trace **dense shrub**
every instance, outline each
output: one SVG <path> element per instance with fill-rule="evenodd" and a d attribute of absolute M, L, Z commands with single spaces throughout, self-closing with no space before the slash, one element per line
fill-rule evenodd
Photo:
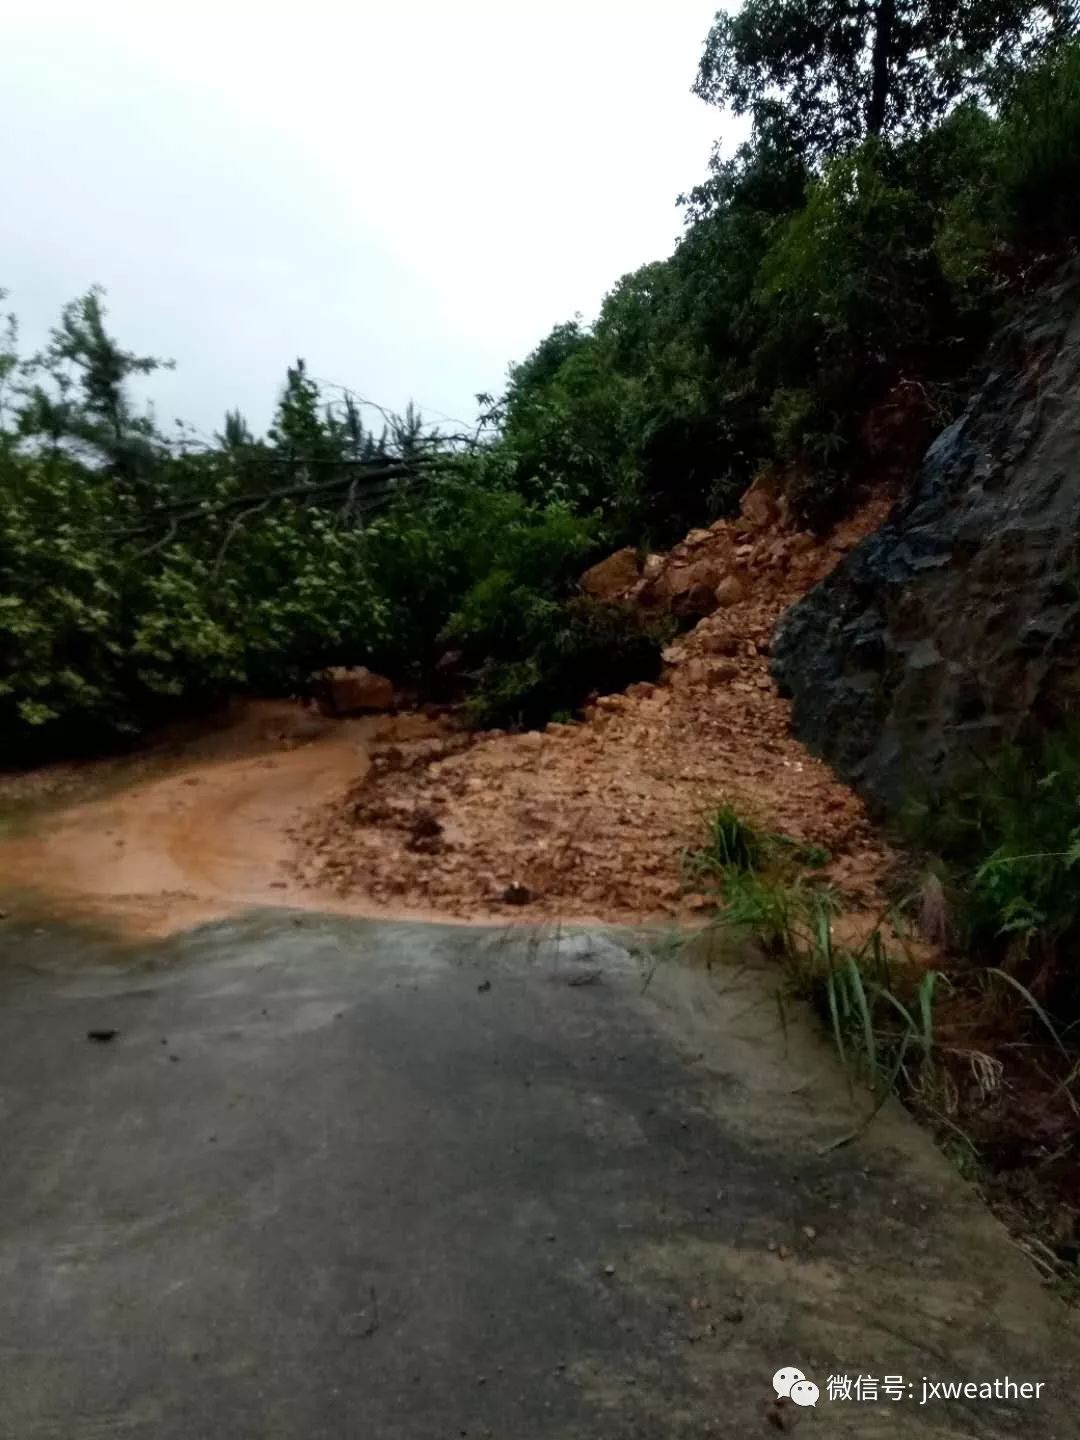
<path fill-rule="evenodd" d="M 536 726 L 557 715 L 569 716 L 591 695 L 620 691 L 634 680 L 655 680 L 661 669 L 661 651 L 673 634 L 673 624 L 665 618 L 648 617 L 630 604 L 577 597 L 562 604 L 539 602 L 528 609 L 516 646 L 503 657 L 493 656 L 481 667 L 475 692 L 467 703 L 474 723 L 486 726 Z"/>
<path fill-rule="evenodd" d="M 461 635 L 478 665 L 537 642 L 537 617 L 569 596 L 599 533 L 596 521 L 561 500 L 530 498 L 512 488 L 512 463 L 498 447 L 461 452 L 424 438 L 409 415 L 377 443 L 351 411 L 337 412 L 299 364 L 290 369 L 268 440 L 257 443 L 233 413 L 216 450 L 173 445 L 130 409 L 123 381 L 152 362 L 125 355 L 105 332 L 100 296 L 67 310 L 51 365 L 5 362 L 0 380 L 13 387 L 0 447 L 0 730 L 5 761 L 103 745 L 175 712 L 242 688 L 274 693 L 304 691 L 312 671 L 327 664 L 368 661 L 423 682 L 450 636 Z M 403 472 L 406 488 L 370 487 L 372 477 Z"/>
<path fill-rule="evenodd" d="M 1069 730 L 1029 747 L 1006 746 L 967 788 L 937 800 L 911 801 L 906 817 L 906 832 L 945 863 L 958 945 L 987 963 L 1000 960 L 1038 995 L 1075 1007 L 1080 1003 L 1080 974 L 1073 955 L 1080 934 L 1080 731 Z"/>
<path fill-rule="evenodd" d="M 1021 80 L 1006 111 L 1001 142 L 1001 182 L 1007 222 L 1012 232 L 1023 241 L 1058 245 L 1080 232 L 1080 45 L 1067 47 Z"/>

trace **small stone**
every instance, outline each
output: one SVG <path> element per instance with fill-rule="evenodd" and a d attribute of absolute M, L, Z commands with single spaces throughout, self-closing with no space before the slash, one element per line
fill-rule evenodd
<path fill-rule="evenodd" d="M 711 686 L 715 687 L 729 682 L 737 677 L 739 673 L 738 667 L 732 659 L 721 659 L 711 664 L 706 673 L 706 682 Z"/>
<path fill-rule="evenodd" d="M 519 881 L 515 880 L 506 887 L 501 895 L 504 903 L 517 906 L 523 906 L 532 902 L 535 897 L 534 893 L 530 888 Z"/>
<path fill-rule="evenodd" d="M 806 1239 L 812 1241 L 816 1239 L 817 1233 L 816 1228 L 810 1225 L 807 1225 L 802 1228 L 802 1232 Z"/>
<path fill-rule="evenodd" d="M 730 656 L 737 653 L 739 642 L 738 638 L 732 631 L 725 627 L 715 627 L 707 630 L 701 636 L 700 643 L 704 654 Z"/>
<path fill-rule="evenodd" d="M 614 1276 L 616 1272 L 616 1267 L 612 1264 L 608 1264 L 604 1266 L 604 1275 L 610 1278 Z"/>

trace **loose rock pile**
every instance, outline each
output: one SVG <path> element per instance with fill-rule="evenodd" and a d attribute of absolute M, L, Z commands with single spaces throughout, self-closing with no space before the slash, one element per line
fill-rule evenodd
<path fill-rule="evenodd" d="M 750 491 L 740 516 L 691 533 L 667 555 L 649 556 L 640 566 L 635 551 L 620 551 L 583 577 L 587 591 L 701 619 L 665 651 L 661 683 L 631 685 L 625 694 L 598 696 L 578 724 L 550 724 L 541 734 L 456 733 L 375 750 L 371 772 L 340 801 L 311 818 L 302 834 L 301 875 L 309 882 L 397 907 L 408 905 L 463 916 L 506 914 L 632 920 L 704 909 L 705 897 L 686 892 L 678 857 L 695 842 L 705 810 L 723 796 L 764 826 L 825 847 L 834 857 L 827 873 L 857 903 L 876 903 L 878 882 L 889 859 L 858 798 L 790 736 L 788 708 L 769 678 L 766 653 L 777 616 L 884 517 L 885 503 L 871 504 L 824 543 L 784 528 L 772 504 L 757 489 Z"/>

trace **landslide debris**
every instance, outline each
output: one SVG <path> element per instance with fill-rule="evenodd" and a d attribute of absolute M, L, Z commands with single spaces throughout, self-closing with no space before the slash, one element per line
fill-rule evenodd
<path fill-rule="evenodd" d="M 597 696 L 578 722 L 520 734 L 448 731 L 442 737 L 375 747 L 369 774 L 309 817 L 298 832 L 297 876 L 306 884 L 390 907 L 416 906 L 466 918 L 504 914 L 632 920 L 684 914 L 709 905 L 703 896 L 687 894 L 678 857 L 695 842 L 705 810 L 722 795 L 766 828 L 824 848 L 833 857 L 825 873 L 855 905 L 877 903 L 879 880 L 890 859 L 857 797 L 790 735 L 789 709 L 767 673 L 770 637 L 780 613 L 830 571 L 887 513 L 887 500 L 872 500 L 825 540 L 789 529 L 769 494 L 756 485 L 746 496 L 739 516 L 692 532 L 668 553 L 644 558 L 623 550 L 587 573 L 589 592 L 670 611 L 694 625 L 665 651 L 661 682 L 634 684 L 623 694 Z"/>

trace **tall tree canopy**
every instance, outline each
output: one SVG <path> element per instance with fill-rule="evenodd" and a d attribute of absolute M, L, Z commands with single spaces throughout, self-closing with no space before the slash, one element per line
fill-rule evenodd
<path fill-rule="evenodd" d="M 905 137 L 929 127 L 961 98 L 993 96 L 1012 75 L 1076 29 L 1076 0 L 859 0 L 749 0 L 737 14 L 718 13 L 706 42 L 694 88 L 705 100 L 753 117 L 757 128 L 786 129 L 792 148 L 811 160 L 826 158 L 869 136 Z"/>

